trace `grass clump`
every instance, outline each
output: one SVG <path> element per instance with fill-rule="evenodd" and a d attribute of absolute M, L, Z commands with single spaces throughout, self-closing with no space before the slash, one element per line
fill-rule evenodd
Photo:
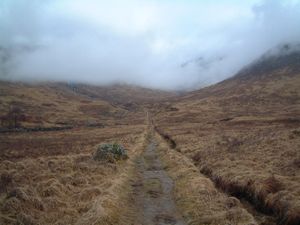
<path fill-rule="evenodd" d="M 103 143 L 105 144 L 100 144 L 93 155 L 93 159 L 97 161 L 105 161 L 114 163 L 115 161 L 120 160 L 124 160 L 128 159 L 127 151 L 126 150 L 122 145 L 115 143 Z"/>

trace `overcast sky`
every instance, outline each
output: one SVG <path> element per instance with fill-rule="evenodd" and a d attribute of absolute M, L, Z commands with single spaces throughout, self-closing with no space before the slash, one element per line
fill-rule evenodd
<path fill-rule="evenodd" d="M 168 89 L 182 89 L 195 88 L 214 83 L 227 78 L 271 48 L 279 44 L 300 41 L 300 0 L 251 0 L 245 1 L 233 0 L 111 0 L 0 0 L 0 75 L 1 79 L 20 80 L 86 82 L 96 84 L 108 84 L 116 82 L 123 82 L 150 87 Z"/>

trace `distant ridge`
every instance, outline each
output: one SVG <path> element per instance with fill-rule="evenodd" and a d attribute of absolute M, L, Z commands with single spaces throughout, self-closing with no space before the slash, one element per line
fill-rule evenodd
<path fill-rule="evenodd" d="M 253 78 L 266 77 L 274 75 L 274 72 L 285 69 L 286 76 L 290 74 L 295 74 L 300 71 L 300 44 L 295 45 L 289 44 L 284 44 L 286 45 L 281 45 L 276 48 L 269 50 L 258 59 L 253 62 L 238 72 L 233 78 L 238 78 L 249 79 Z"/>

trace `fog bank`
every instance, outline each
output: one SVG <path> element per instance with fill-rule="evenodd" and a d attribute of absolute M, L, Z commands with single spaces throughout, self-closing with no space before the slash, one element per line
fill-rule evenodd
<path fill-rule="evenodd" d="M 268 50 L 280 44 L 300 41 L 300 0 L 252 0 L 248 1 L 226 0 L 219 1 L 149 0 L 114 0 L 110 1 L 82 0 L 1 0 L 0 5 L 0 78 L 5 80 L 81 82 L 97 84 L 109 84 L 119 82 L 165 89 L 190 89 L 200 87 L 220 81 L 232 75 Z"/>

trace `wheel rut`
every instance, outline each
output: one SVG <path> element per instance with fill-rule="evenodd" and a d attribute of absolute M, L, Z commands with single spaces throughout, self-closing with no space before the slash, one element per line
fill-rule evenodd
<path fill-rule="evenodd" d="M 137 161 L 137 167 L 139 175 L 139 178 L 137 182 L 133 184 L 135 194 L 137 199 L 137 203 L 139 207 L 140 213 L 138 224 L 147 225 L 186 225 L 180 213 L 177 211 L 174 199 L 172 194 L 173 186 L 173 181 L 168 175 L 164 169 L 161 161 L 157 152 L 157 145 L 155 140 L 156 139 L 152 138 L 145 150 L 141 156 Z"/>

